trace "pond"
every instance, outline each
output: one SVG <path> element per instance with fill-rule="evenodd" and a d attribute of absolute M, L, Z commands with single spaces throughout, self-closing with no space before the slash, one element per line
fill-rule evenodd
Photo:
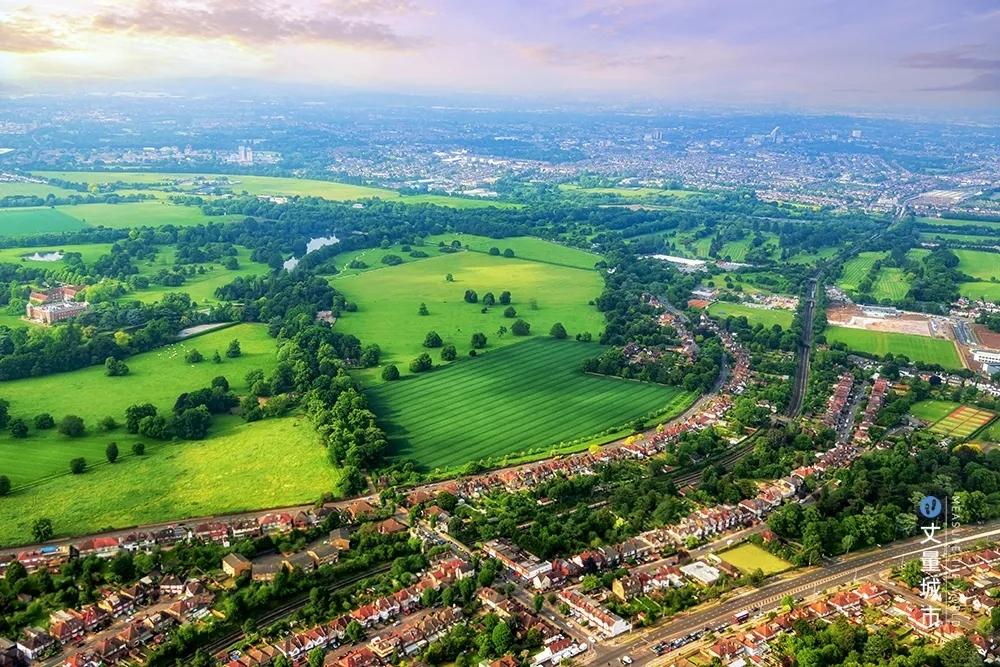
<path fill-rule="evenodd" d="M 334 235 L 327 237 L 323 237 L 313 238 L 308 241 L 306 248 L 306 255 L 323 247 L 339 243 L 339 239 Z M 293 270 L 299 263 L 299 258 L 293 256 L 284 262 L 282 266 L 287 271 Z"/>

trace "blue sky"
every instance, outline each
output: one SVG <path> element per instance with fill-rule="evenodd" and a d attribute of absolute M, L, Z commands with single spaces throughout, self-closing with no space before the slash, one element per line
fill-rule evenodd
<path fill-rule="evenodd" d="M 150 82 L 166 78 L 229 76 L 272 82 L 301 82 L 344 88 L 424 93 L 467 93 L 698 104 L 762 104 L 851 110 L 925 108 L 988 108 L 1000 105 L 1000 2 L 905 0 L 715 0 L 331 0 L 269 1 L 255 0 L 48 0 L 44 3 L 0 0 L 0 81 L 25 90 L 66 80 Z"/>

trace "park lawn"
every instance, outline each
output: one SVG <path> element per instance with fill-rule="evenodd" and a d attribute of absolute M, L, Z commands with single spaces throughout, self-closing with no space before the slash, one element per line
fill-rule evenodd
<path fill-rule="evenodd" d="M 736 567 L 747 575 L 759 569 L 767 576 L 785 571 L 793 567 L 790 563 L 770 553 L 758 545 L 750 543 L 745 543 L 717 554 L 722 560 Z"/>
<path fill-rule="evenodd" d="M 0 236 L 16 237 L 47 233 L 78 231 L 87 227 L 85 223 L 59 209 L 51 207 L 25 207 L 17 208 L 0 209 Z"/>
<path fill-rule="evenodd" d="M 664 413 L 675 415 L 685 410 L 698 395 L 674 387 L 585 374 L 581 369 L 583 361 L 604 351 L 596 344 L 542 337 L 526 341 L 417 376 L 376 387 L 367 392 L 374 409 L 389 436 L 392 456 L 417 463 L 422 469 L 441 471 L 476 461 L 497 464 L 506 455 L 524 452 L 544 454 L 553 446 L 587 438 L 603 431 L 611 432 L 637 418 Z"/>
<path fill-rule="evenodd" d="M 137 300 L 147 303 L 153 303 L 172 293 L 186 293 L 200 305 L 218 303 L 215 293 L 216 289 L 231 282 L 238 277 L 267 274 L 270 270 L 268 266 L 250 259 L 251 251 L 238 245 L 237 250 L 238 269 L 230 270 L 223 267 L 221 263 L 204 263 L 206 273 L 186 277 L 185 283 L 179 286 L 152 285 L 148 288 L 128 293 L 121 300 Z M 161 269 L 173 267 L 176 255 L 176 246 L 160 246 L 157 255 L 152 261 L 139 263 L 140 274 L 152 277 Z"/>
<path fill-rule="evenodd" d="M 977 440 L 995 443 L 1000 443 L 1000 420 L 994 420 L 984 429 L 977 435 Z"/>
<path fill-rule="evenodd" d="M 239 215 L 223 216 L 206 216 L 199 207 L 178 205 L 163 201 L 145 201 L 115 204 L 98 203 L 56 207 L 57 209 L 89 226 L 100 226 L 117 229 L 146 226 L 157 227 L 168 225 L 179 226 L 191 226 L 213 222 L 218 223 L 241 219 Z"/>
<path fill-rule="evenodd" d="M 441 254 L 436 245 L 428 244 L 421 246 L 411 245 L 411 251 L 419 250 L 428 254 L 428 258 L 416 258 L 410 256 L 408 252 L 403 251 L 400 244 L 395 244 L 387 248 L 365 248 L 346 251 L 337 254 L 321 268 L 321 270 L 331 263 L 336 267 L 338 279 L 339 278 L 380 269 L 387 269 L 393 267 L 382 262 L 383 257 L 390 255 L 395 255 L 401 258 L 404 264 L 420 261 Z M 367 268 L 349 268 L 349 264 L 356 259 L 360 260 L 367 264 Z"/>
<path fill-rule="evenodd" d="M 54 177 L 70 181 L 91 184 L 113 183 L 118 182 L 152 184 L 164 182 L 177 182 L 182 189 L 192 190 L 195 186 L 194 177 L 213 179 L 226 178 L 233 192 L 254 195 L 293 196 L 307 196 L 318 197 L 334 201 L 345 201 L 374 198 L 416 204 L 431 204 L 461 208 L 497 206 L 501 208 L 519 206 L 511 203 L 430 194 L 418 195 L 404 195 L 390 189 L 319 180 L 282 177 L 212 174 L 194 174 L 159 172 L 35 172 L 35 176 Z"/>
<path fill-rule="evenodd" d="M 994 221 L 985 221 L 962 219 L 957 219 L 930 217 L 918 217 L 914 220 L 919 223 L 934 226 L 972 227 L 989 227 L 1000 226 L 1000 222 Z"/>
<path fill-rule="evenodd" d="M 593 269 L 595 264 L 603 259 L 600 255 L 580 249 L 534 237 L 511 237 L 500 239 L 461 233 L 447 233 L 428 237 L 425 241 L 432 246 L 442 242 L 449 244 L 454 240 L 458 240 L 462 246 L 474 251 L 487 253 L 494 246 L 502 252 L 510 248 L 518 258 L 567 266 L 584 269 Z"/>
<path fill-rule="evenodd" d="M 950 401 L 930 399 L 928 400 L 920 401 L 911 406 L 910 413 L 916 418 L 929 424 L 933 424 L 952 412 L 962 404 Z"/>
<path fill-rule="evenodd" d="M 1000 280 L 1000 253 L 962 249 L 953 249 L 954 254 L 959 258 L 958 270 L 982 281 Z"/>
<path fill-rule="evenodd" d="M 828 342 L 843 342 L 850 350 L 882 357 L 889 353 L 898 356 L 905 356 L 912 361 L 938 365 L 948 369 L 959 369 L 963 366 L 953 342 L 949 340 L 918 335 L 875 331 L 830 325 L 824 332 Z"/>
<path fill-rule="evenodd" d="M 57 196 L 61 196 L 80 195 L 81 193 L 75 190 L 71 190 L 44 183 L 6 182 L 0 182 L 0 199 L 12 196 L 25 196 L 46 197 L 50 194 Z"/>
<path fill-rule="evenodd" d="M 846 291 L 856 291 L 860 283 L 864 278 L 877 260 L 884 259 L 888 256 L 888 252 L 861 252 L 846 262 L 844 264 L 841 276 L 837 281 L 837 285 L 842 289 Z"/>
<path fill-rule="evenodd" d="M 959 284 L 959 290 L 961 295 L 971 299 L 978 300 L 980 299 L 997 303 L 1000 303 L 1000 282 L 964 282 Z"/>
<path fill-rule="evenodd" d="M 9 263 L 38 268 L 62 268 L 66 265 L 64 260 L 46 261 L 31 260 L 27 258 L 37 253 L 43 255 L 54 251 L 58 251 L 63 253 L 76 252 L 80 253 L 85 264 L 90 264 L 111 251 L 112 243 L 95 243 L 93 244 L 55 244 L 47 246 L 39 246 L 8 248 L 0 249 L 0 263 Z"/>
<path fill-rule="evenodd" d="M 246 392 L 244 377 L 251 369 L 260 368 L 267 372 L 276 364 L 275 343 L 267 334 L 267 326 L 258 324 L 242 324 L 208 333 L 125 359 L 131 373 L 122 377 L 106 377 L 103 365 L 40 377 L 0 382 L 0 397 L 10 402 L 10 416 L 25 418 L 31 427 L 28 438 L 18 441 L 4 431 L 0 439 L 0 473 L 9 476 L 15 486 L 67 471 L 69 459 L 79 455 L 95 461 L 103 457 L 104 444 L 112 440 L 131 437 L 122 430 L 102 436 L 97 430 L 97 421 L 110 415 L 123 424 L 125 408 L 135 403 L 150 402 L 163 411 L 169 410 L 180 393 L 209 385 L 212 377 L 224 375 L 236 393 Z M 34 429 L 30 419 L 42 412 L 48 412 L 58 421 L 68 413 L 83 417 L 90 435 L 78 440 L 64 437 L 53 430 L 39 432 Z M 192 348 L 198 349 L 207 359 L 201 364 L 189 364 L 184 361 L 184 352 Z M 224 357 L 227 345 L 233 339 L 240 340 L 243 356 L 233 359 Z M 217 349 L 224 358 L 223 364 L 213 364 L 209 358 Z"/>
<path fill-rule="evenodd" d="M 31 542 L 31 524 L 41 517 L 51 518 L 57 536 L 78 535 L 107 529 L 311 502 L 335 488 L 341 472 L 330 464 L 310 422 L 299 415 L 244 424 L 239 417 L 218 418 L 209 437 L 200 441 L 151 444 L 144 457 L 124 456 L 115 464 L 96 467 L 81 475 L 68 475 L 13 492 L 9 497 L 0 498 L 0 546 Z"/>
<path fill-rule="evenodd" d="M 736 317 L 745 316 L 751 325 L 759 323 L 768 329 L 776 324 L 785 329 L 790 328 L 794 317 L 794 312 L 789 310 L 763 308 L 728 302 L 718 301 L 711 304 L 708 310 L 710 316 L 721 319 L 730 316 Z"/>
<path fill-rule="evenodd" d="M 903 299 L 909 291 L 910 287 L 910 282 L 903 270 L 895 267 L 882 267 L 872 288 L 872 296 L 879 300 L 889 299 L 895 301 Z"/>
<path fill-rule="evenodd" d="M 508 333 L 501 337 L 497 333 L 500 326 L 510 327 L 515 320 L 503 316 L 504 306 L 497 304 L 483 314 L 481 303 L 465 303 L 463 294 L 469 289 L 476 291 L 480 299 L 491 290 L 498 299 L 503 290 L 510 291 L 517 316 L 531 324 L 531 335 L 547 335 L 554 322 L 561 322 L 571 336 L 588 331 L 597 339 L 604 325 L 602 313 L 587 303 L 601 293 L 603 283 L 599 273 L 545 263 L 498 257 L 476 252 L 457 252 L 363 273 L 332 276 L 330 283 L 358 306 L 358 312 L 344 312 L 335 325 L 338 330 L 356 335 L 366 343 L 377 343 L 382 349 L 382 364 L 396 364 L 402 374 L 407 374 L 410 361 L 427 351 L 438 364 L 441 350 L 422 347 L 426 333 L 436 331 L 446 344 L 455 344 L 460 358 L 469 353 L 472 333 L 481 332 L 487 336 L 487 350 L 523 340 Z M 367 381 L 377 381 L 379 368 L 361 373 Z M 420 317 L 418 310 L 421 303 L 426 303 L 430 315 Z M 453 275 L 454 283 L 445 280 L 448 273 Z M 530 307 L 533 299 L 538 309 Z"/>
<path fill-rule="evenodd" d="M 738 287 L 747 294 L 771 294 L 787 292 L 788 286 L 788 280 L 781 275 L 768 271 L 762 271 L 746 272 L 738 271 L 719 274 L 709 279 L 712 283 L 711 287 L 726 289 L 727 277 L 733 285 L 734 289 Z"/>

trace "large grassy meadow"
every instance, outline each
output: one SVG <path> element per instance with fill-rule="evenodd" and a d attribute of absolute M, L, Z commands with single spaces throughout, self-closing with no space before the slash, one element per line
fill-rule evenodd
<path fill-rule="evenodd" d="M 102 256 L 110 252 L 112 244 L 108 243 L 97 243 L 93 244 L 56 244 L 48 246 L 37 246 L 0 249 L 0 263 L 9 263 L 40 268 L 60 269 L 66 267 L 65 260 L 47 261 L 33 260 L 29 258 L 34 254 L 45 255 L 52 252 L 68 253 L 75 252 L 80 253 L 84 263 L 92 263 Z"/>
<path fill-rule="evenodd" d="M 243 247 L 237 247 L 237 259 L 239 268 L 232 270 L 227 269 L 217 262 L 203 263 L 206 273 L 186 277 L 185 282 L 179 286 L 171 286 L 153 285 L 148 288 L 126 294 L 123 299 L 137 299 L 146 303 L 152 303 L 171 293 L 186 293 L 200 305 L 218 303 L 214 290 L 231 282 L 238 277 L 267 274 L 270 270 L 268 266 L 250 259 L 250 251 Z M 169 269 L 174 266 L 176 251 L 175 246 L 160 246 L 154 260 L 139 263 L 140 275 L 153 276 L 162 269 Z"/>
<path fill-rule="evenodd" d="M 0 236 L 20 237 L 44 233 L 53 233 L 77 231 L 87 226 L 84 222 L 55 208 L 47 207 L 23 207 L 19 208 L 0 209 Z"/>
<path fill-rule="evenodd" d="M 794 312 L 789 310 L 771 309 L 750 306 L 734 303 L 719 301 L 713 303 L 708 310 L 709 315 L 715 318 L 723 319 L 729 316 L 737 317 L 744 316 L 751 325 L 761 324 L 768 329 L 776 324 L 785 329 L 790 328 L 794 318 Z"/>
<path fill-rule="evenodd" d="M 239 417 L 224 417 L 205 441 L 150 444 L 144 457 L 125 456 L 115 464 L 100 467 L 79 475 L 60 477 L 0 498 L 0 546 L 31 542 L 31 524 L 40 517 L 51 518 L 57 537 L 193 517 L 312 502 L 336 486 L 340 472 L 330 464 L 311 424 L 304 418 L 293 416 L 245 424 Z"/>
<path fill-rule="evenodd" d="M 104 450 L 108 442 L 117 441 L 122 452 L 127 452 L 132 442 L 143 440 L 120 429 L 106 433 L 98 431 L 97 422 L 105 416 L 111 416 L 123 424 L 125 408 L 134 403 L 150 402 L 163 411 L 171 408 L 177 396 L 183 392 L 208 386 L 213 376 L 224 375 L 235 392 L 245 391 L 244 378 L 248 371 L 258 368 L 268 371 L 276 362 L 274 340 L 268 336 L 264 325 L 242 324 L 192 338 L 126 359 L 131 373 L 123 377 L 106 377 L 103 366 L 95 366 L 69 372 L 0 383 L 0 397 L 10 402 L 10 415 L 30 420 L 39 413 L 48 412 L 58 421 L 69 413 L 83 417 L 88 430 L 85 436 L 76 439 L 63 436 L 54 429 L 38 431 L 32 427 L 26 439 L 15 439 L 4 431 L 0 437 L 0 473 L 8 476 L 15 487 L 54 475 L 66 474 L 70 459 L 81 456 L 91 463 L 104 461 Z M 243 355 L 235 359 L 224 358 L 227 345 L 234 338 L 240 341 Z M 184 352 L 197 348 L 207 359 L 198 365 L 184 362 Z M 224 363 L 215 365 L 209 359 L 216 349 L 223 355 Z"/>
<path fill-rule="evenodd" d="M 888 353 L 898 356 L 903 355 L 913 361 L 931 364 L 938 364 L 945 368 L 958 369 L 963 367 L 954 343 L 950 340 L 910 334 L 884 332 L 837 326 L 829 326 L 824 333 L 828 342 L 842 342 L 851 350 L 874 355 L 881 357 Z"/>
<path fill-rule="evenodd" d="M 491 256 L 483 253 L 465 251 L 355 274 L 338 275 L 331 278 L 333 286 L 359 305 L 358 312 L 344 314 L 336 323 L 337 329 L 357 335 L 362 341 L 380 344 L 383 364 L 394 363 L 404 375 L 408 372 L 409 362 L 423 352 L 429 352 L 438 363 L 440 350 L 423 348 L 423 341 L 427 332 L 436 331 L 446 343 L 455 344 L 460 358 L 468 354 L 472 333 L 481 332 L 488 336 L 487 350 L 524 340 L 509 333 L 498 336 L 500 326 L 509 328 L 515 320 L 503 316 L 506 307 L 496 304 L 483 313 L 482 297 L 491 290 L 498 299 L 503 290 L 510 290 L 517 317 L 530 323 L 532 335 L 547 335 L 553 323 L 561 321 L 571 336 L 586 331 L 597 337 L 603 328 L 603 315 L 589 301 L 600 295 L 603 284 L 598 271 L 577 269 L 545 263 Z M 481 303 L 466 303 L 463 297 L 469 288 L 477 292 Z M 430 315 L 418 316 L 420 303 L 426 303 Z M 367 371 L 367 379 L 375 382 L 378 373 Z M 446 282 L 446 274 L 452 274 L 454 282 Z"/>
<path fill-rule="evenodd" d="M 512 237 L 497 239 L 481 236 L 457 233 L 446 233 L 426 238 L 428 243 L 435 246 L 439 241 L 448 244 L 457 239 L 463 246 L 474 251 L 487 253 L 494 246 L 502 252 L 507 249 L 512 250 L 517 258 L 568 266 L 583 269 L 593 269 L 596 263 L 601 261 L 602 257 L 594 253 L 533 237 Z"/>
<path fill-rule="evenodd" d="M 589 437 L 653 413 L 677 414 L 687 408 L 697 395 L 672 387 L 585 374 L 580 368 L 584 360 L 603 351 L 600 345 L 538 337 L 473 359 L 466 359 L 430 373 L 369 389 L 368 395 L 391 439 L 393 455 L 430 470 L 455 468 L 471 461 L 499 461 L 503 456 L 516 453 L 544 453 L 557 444 Z"/>

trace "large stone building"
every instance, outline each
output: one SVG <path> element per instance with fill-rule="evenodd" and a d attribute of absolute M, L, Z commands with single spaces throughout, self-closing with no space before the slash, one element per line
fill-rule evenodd
<path fill-rule="evenodd" d="M 26 317 L 33 321 L 44 324 L 49 325 L 78 316 L 89 309 L 89 304 L 84 301 L 75 301 L 76 296 L 84 289 L 78 286 L 64 285 L 43 292 L 37 291 L 32 292 L 26 305 Z"/>

